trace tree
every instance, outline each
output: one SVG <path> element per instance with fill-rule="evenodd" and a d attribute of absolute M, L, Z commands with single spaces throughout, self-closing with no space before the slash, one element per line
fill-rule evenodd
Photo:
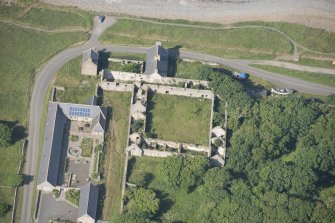
<path fill-rule="evenodd" d="M 127 195 L 127 201 L 128 199 L 127 207 L 127 211 L 130 213 L 134 213 L 143 214 L 147 217 L 149 218 L 156 214 L 159 209 L 160 200 L 156 197 L 156 193 L 152 190 L 151 189 L 137 188 L 139 189 L 130 190 Z"/>
<path fill-rule="evenodd" d="M 0 203 L 0 217 L 2 217 L 9 211 L 10 207 L 8 204 L 4 203 Z"/>
<path fill-rule="evenodd" d="M 0 123 L 0 147 L 7 147 L 11 144 L 12 138 L 12 129 L 8 126 L 4 124 Z"/>
<path fill-rule="evenodd" d="M 154 222 L 147 218 L 144 214 L 138 213 L 123 213 L 116 217 L 116 219 L 112 222 L 123 223 L 154 223 Z"/>

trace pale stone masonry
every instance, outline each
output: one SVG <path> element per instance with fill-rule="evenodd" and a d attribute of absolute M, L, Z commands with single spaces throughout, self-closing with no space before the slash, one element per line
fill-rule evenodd
<path fill-rule="evenodd" d="M 81 74 L 85 75 L 96 76 L 97 76 L 98 72 L 98 66 L 99 54 L 93 49 L 89 49 L 85 51 L 84 51 L 82 55 L 82 65 Z"/>

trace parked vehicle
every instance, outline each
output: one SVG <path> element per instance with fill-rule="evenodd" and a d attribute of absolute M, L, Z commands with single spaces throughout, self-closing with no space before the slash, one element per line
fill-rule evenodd
<path fill-rule="evenodd" d="M 247 74 L 246 73 L 242 73 L 234 72 L 233 74 L 233 78 L 234 77 L 241 80 L 246 80 L 247 78 Z"/>
<path fill-rule="evenodd" d="M 293 94 L 294 90 L 289 88 L 272 88 L 271 91 L 271 93 L 281 95 L 288 95 Z"/>
<path fill-rule="evenodd" d="M 101 15 L 100 17 L 99 15 L 99 22 L 102 23 L 103 23 L 104 19 L 105 21 L 105 16 Z"/>

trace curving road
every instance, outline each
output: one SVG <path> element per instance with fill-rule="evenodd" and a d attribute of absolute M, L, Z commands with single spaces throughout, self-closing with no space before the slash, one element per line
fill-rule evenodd
<path fill-rule="evenodd" d="M 103 24 L 99 24 L 96 17 L 94 21 L 94 26 L 90 40 L 86 44 L 62 51 L 51 59 L 36 76 L 35 83 L 30 104 L 29 131 L 25 173 L 28 176 L 35 176 L 37 167 L 39 162 L 38 158 L 39 152 L 41 117 L 42 110 L 46 93 L 49 85 L 52 81 L 57 71 L 66 63 L 71 59 L 80 55 L 85 50 L 94 47 L 98 49 L 104 49 L 108 51 L 136 53 L 145 53 L 147 48 L 141 47 L 113 45 L 101 45 L 99 42 L 99 35 L 109 26 L 115 22 L 115 18 L 107 17 Z M 250 61 L 242 60 L 225 59 L 213 56 L 207 54 L 199 53 L 183 50 L 178 51 L 170 50 L 170 54 L 184 58 L 213 62 L 223 64 L 244 72 L 250 73 L 255 76 L 262 78 L 279 86 L 292 88 L 298 91 L 314 94 L 328 95 L 335 92 L 335 88 L 325 86 L 293 78 L 254 68 L 249 66 Z M 34 180 L 24 185 L 23 206 L 21 216 L 21 223 L 33 223 L 32 209 L 33 205 L 33 196 L 35 189 Z"/>

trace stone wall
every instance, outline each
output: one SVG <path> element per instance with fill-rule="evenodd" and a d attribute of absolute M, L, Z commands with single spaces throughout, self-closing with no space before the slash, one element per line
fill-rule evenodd
<path fill-rule="evenodd" d="M 108 82 L 104 81 L 97 85 L 100 87 L 104 90 L 111 91 L 126 91 L 133 92 L 134 90 L 134 85 L 132 84 L 120 83 L 112 82 Z"/>
<path fill-rule="evenodd" d="M 144 156 L 159 157 L 168 157 L 173 155 L 178 153 L 176 153 L 164 151 L 155 150 L 147 149 L 143 149 L 143 154 Z"/>
<path fill-rule="evenodd" d="M 184 88 L 169 86 L 156 85 L 148 84 L 147 86 L 149 90 L 150 90 L 157 93 L 164 94 L 174 95 L 181 96 L 191 97 L 200 98 L 213 99 L 214 95 L 212 91 L 208 90 L 202 90 L 196 89 Z"/>
<path fill-rule="evenodd" d="M 115 80 L 127 82 L 129 81 L 134 82 L 143 82 L 155 84 L 177 85 L 181 83 L 186 83 L 191 84 L 196 86 L 201 85 L 205 87 L 208 87 L 209 83 L 207 81 L 199 80 L 195 80 L 179 78 L 166 77 L 162 77 L 158 75 L 151 75 L 134 73 L 117 71 L 110 71 L 106 69 L 105 69 L 101 71 L 101 80 Z"/>
<path fill-rule="evenodd" d="M 191 150 L 199 152 L 207 152 L 208 150 L 208 146 L 199 145 L 187 143 L 170 141 L 159 139 L 150 138 L 146 138 L 143 140 L 147 143 L 145 144 L 151 145 L 156 144 L 160 146 L 167 146 L 169 147 L 178 149 L 181 148 L 189 150 Z"/>

